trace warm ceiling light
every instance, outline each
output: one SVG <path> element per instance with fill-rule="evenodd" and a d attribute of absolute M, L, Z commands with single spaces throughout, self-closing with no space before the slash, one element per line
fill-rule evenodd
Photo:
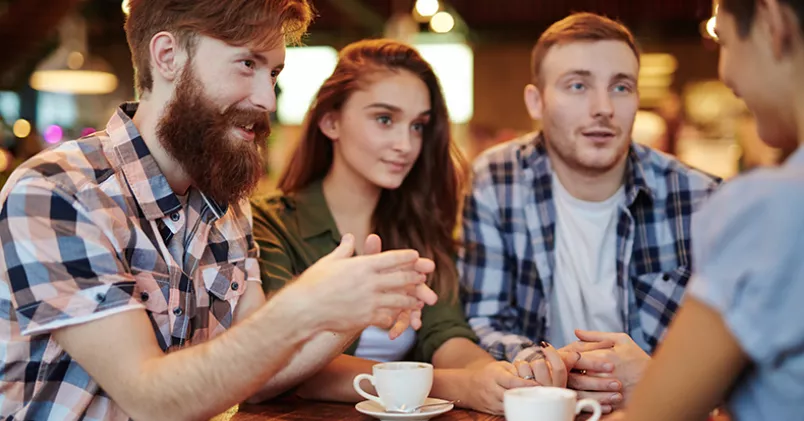
<path fill-rule="evenodd" d="M 438 0 L 417 0 L 415 7 L 416 12 L 421 16 L 426 17 L 432 16 L 438 12 L 439 8 L 439 4 Z"/>
<path fill-rule="evenodd" d="M 453 28 L 455 23 L 454 19 L 451 14 L 445 11 L 435 13 L 430 22 L 430 27 L 434 32 L 441 33 L 447 33 Z"/>
<path fill-rule="evenodd" d="M 37 66 L 29 81 L 31 87 L 40 91 L 79 94 L 105 94 L 113 91 L 117 88 L 118 80 L 107 63 L 99 58 L 90 56 L 87 52 L 86 31 L 85 23 L 80 16 L 74 15 L 66 18 L 59 27 L 60 45 L 58 49 Z"/>
<path fill-rule="evenodd" d="M 12 130 L 15 136 L 19 138 L 25 138 L 30 134 L 31 130 L 31 124 L 27 120 L 23 119 L 17 119 L 13 125 Z"/>
<path fill-rule="evenodd" d="M 717 40 L 717 34 L 715 33 L 716 23 L 716 18 L 717 17 L 713 16 L 706 22 L 706 27 L 705 25 L 707 35 L 713 39 Z"/>

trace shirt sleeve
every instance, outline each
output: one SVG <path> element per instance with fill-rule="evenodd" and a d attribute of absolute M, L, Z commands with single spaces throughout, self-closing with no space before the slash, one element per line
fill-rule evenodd
<path fill-rule="evenodd" d="M 520 316 L 518 309 L 512 305 L 514 280 L 512 269 L 513 258 L 504 241 L 499 222 L 499 208 L 487 168 L 483 167 L 475 171 L 472 190 L 465 200 L 463 215 L 463 246 L 459 255 L 458 266 L 463 299 L 469 323 L 479 338 L 479 345 L 497 359 L 512 361 L 521 350 L 534 344 L 529 338 L 510 332 Z"/>
<path fill-rule="evenodd" d="M 757 363 L 771 363 L 788 352 L 804 348 L 804 323 L 800 322 L 804 316 L 804 260 L 801 255 L 804 248 L 804 188 L 797 183 L 774 179 L 771 172 L 763 171 L 725 185 L 693 220 L 693 256 L 697 263 L 697 270 L 692 279 L 689 294 L 720 313 L 728 327 L 746 353 Z"/>
<path fill-rule="evenodd" d="M 259 250 L 257 261 L 263 288 L 266 294 L 280 290 L 294 278 L 293 265 L 285 246 L 284 246 L 278 231 L 264 212 L 254 212 L 253 221 L 253 236 Z"/>
<path fill-rule="evenodd" d="M 477 336 L 466 321 L 461 302 L 456 298 L 444 296 L 439 298 L 438 302 L 432 306 L 426 306 L 422 311 L 422 325 L 417 334 L 417 341 L 414 353 L 415 361 L 431 362 L 434 354 L 444 343 L 453 338 L 465 338 L 476 343 L 478 340 Z"/>
<path fill-rule="evenodd" d="M 83 323 L 123 311 L 144 308 L 134 296 L 135 280 L 119 259 L 117 251 L 108 235 L 96 222 L 108 220 L 108 211 L 103 209 L 92 211 L 46 180 L 29 178 L 18 183 L 11 188 L 0 212 L 0 239 L 2 246 L 0 253 L 0 273 L 9 284 L 11 300 L 24 336 L 46 333 L 58 328 Z"/>

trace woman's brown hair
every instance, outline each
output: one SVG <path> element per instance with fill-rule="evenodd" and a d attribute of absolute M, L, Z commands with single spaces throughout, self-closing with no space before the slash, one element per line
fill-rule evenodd
<path fill-rule="evenodd" d="M 382 192 L 373 216 L 372 226 L 383 242 L 384 249 L 412 248 L 436 262 L 436 270 L 428 282 L 443 300 L 457 298 L 458 281 L 454 260 L 457 244 L 453 235 L 456 225 L 466 170 L 466 161 L 452 140 L 446 103 L 437 78 L 431 67 L 412 46 L 393 40 L 377 39 L 356 42 L 342 49 L 334 72 L 323 84 L 316 95 L 303 124 L 302 137 L 279 181 L 279 189 L 286 193 L 295 192 L 326 176 L 333 162 L 333 143 L 319 128 L 319 122 L 327 113 L 340 110 L 352 93 L 371 83 L 371 77 L 386 71 L 408 71 L 419 77 L 426 85 L 430 94 L 431 117 L 423 132 L 422 148 L 415 164 L 399 188 Z"/>

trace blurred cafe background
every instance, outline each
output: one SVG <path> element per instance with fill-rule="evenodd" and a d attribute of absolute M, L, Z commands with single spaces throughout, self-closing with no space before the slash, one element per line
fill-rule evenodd
<path fill-rule="evenodd" d="M 535 128 L 524 108 L 521 91 L 529 81 L 529 51 L 546 26 L 574 11 L 594 11 L 622 21 L 635 32 L 643 52 L 639 83 L 641 103 L 633 134 L 636 141 L 654 146 L 708 172 L 727 178 L 756 166 L 775 165 L 785 153 L 765 146 L 756 137 L 752 118 L 743 105 L 717 78 L 718 49 L 712 32 L 716 5 L 710 0 L 312 0 L 318 13 L 303 47 L 288 48 L 285 70 L 277 81 L 278 105 L 266 158 L 268 171 L 261 189 L 269 190 L 299 132 L 299 126 L 312 96 L 334 67 L 338 50 L 350 42 L 367 37 L 393 37 L 415 44 L 440 77 L 453 121 L 456 140 L 470 158 L 493 145 Z M 101 129 L 118 104 L 135 98 L 132 67 L 123 29 L 127 2 L 119 0 L 0 0 L 0 186 L 15 166 L 42 149 Z"/>

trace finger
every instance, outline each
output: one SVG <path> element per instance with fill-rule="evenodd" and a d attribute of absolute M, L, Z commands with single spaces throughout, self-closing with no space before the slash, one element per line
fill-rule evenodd
<path fill-rule="evenodd" d="M 566 387 L 568 372 L 568 370 L 563 360 L 555 348 L 548 343 L 543 341 L 542 344 L 542 350 L 549 365 L 551 378 L 551 385 L 557 387 Z"/>
<path fill-rule="evenodd" d="M 390 292 L 380 293 L 376 300 L 376 308 L 380 309 L 401 311 L 408 310 L 417 310 L 421 308 L 422 303 L 415 298 L 405 294 Z M 396 321 L 398 315 L 392 318 Z M 393 324 L 392 320 L 391 327 Z"/>
<path fill-rule="evenodd" d="M 404 311 L 400 313 L 394 325 L 389 332 L 389 339 L 393 340 L 399 337 L 410 325 L 410 311 Z"/>
<path fill-rule="evenodd" d="M 608 340 L 614 342 L 615 344 L 620 342 L 622 338 L 623 334 L 621 333 L 604 332 L 596 331 L 589 331 L 577 329 L 575 331 L 576 336 L 582 341 L 587 342 L 600 342 Z"/>
<path fill-rule="evenodd" d="M 433 272 L 435 269 L 435 264 L 433 260 L 426 258 L 420 258 L 413 263 L 412 269 L 422 273 L 428 274 Z"/>
<path fill-rule="evenodd" d="M 557 351 L 566 368 L 568 372 L 573 370 L 575 366 L 581 359 L 581 353 L 572 351 L 574 352 L 565 351 L 562 349 Z"/>
<path fill-rule="evenodd" d="M 319 260 L 334 260 L 339 259 L 348 258 L 354 255 L 354 236 L 351 234 L 345 234 L 342 238 L 338 246 L 330 253 Z"/>
<path fill-rule="evenodd" d="M 390 329 L 394 325 L 395 319 L 395 312 L 385 309 L 381 309 L 376 311 L 375 311 L 370 325 L 375 326 L 384 330 Z"/>
<path fill-rule="evenodd" d="M 405 288 L 409 286 L 413 286 L 425 283 L 425 277 L 417 272 L 405 271 L 395 271 L 397 272 L 392 272 L 377 274 L 374 277 L 372 286 L 378 291 L 384 291 L 393 290 L 406 295 L 418 301 L 423 301 L 406 293 Z"/>
<path fill-rule="evenodd" d="M 567 386 L 572 389 L 584 391 L 619 392 L 622 390 L 622 384 L 616 379 L 593 376 L 576 373 L 570 373 L 569 376 Z"/>
<path fill-rule="evenodd" d="M 415 296 L 420 300 L 429 305 L 433 305 L 437 303 L 438 298 L 437 294 L 426 284 L 418 284 L 415 289 Z"/>
<path fill-rule="evenodd" d="M 378 272 L 387 272 L 391 271 L 404 270 L 415 271 L 426 275 L 434 272 L 435 268 L 435 263 L 430 259 L 421 257 L 415 260 L 405 263 L 401 263 L 397 265 L 384 270 L 378 270 Z M 364 253 L 365 256 L 369 253 Z"/>
<path fill-rule="evenodd" d="M 422 319 L 421 321 L 422 314 L 421 310 L 415 310 L 410 313 L 410 322 L 411 328 L 412 326 L 414 330 L 418 330 L 421 328 L 422 324 Z"/>
<path fill-rule="evenodd" d="M 534 379 L 534 375 L 529 363 L 525 361 L 514 361 L 513 365 L 515 370 L 515 373 L 519 378 L 532 380 Z"/>
<path fill-rule="evenodd" d="M 615 367 L 614 363 L 611 360 L 611 353 L 607 350 L 593 351 L 582 353 L 581 358 L 574 366 L 574 370 L 583 370 L 592 371 L 600 373 L 610 373 L 614 371 Z"/>
<path fill-rule="evenodd" d="M 419 255 L 416 250 L 391 250 L 376 254 L 365 256 L 361 256 L 355 259 L 366 265 L 372 272 L 377 273 L 385 272 L 394 269 L 399 269 L 412 265 L 419 259 Z"/>
<path fill-rule="evenodd" d="M 364 255 L 368 255 L 377 254 L 382 251 L 382 242 L 379 236 L 375 234 L 371 234 L 366 238 L 363 249 Z"/>
<path fill-rule="evenodd" d="M 596 400 L 602 404 L 600 405 L 615 405 L 622 402 L 623 397 L 621 393 L 602 392 L 598 392 L 578 391 L 578 399 L 592 399 Z"/>
<path fill-rule="evenodd" d="M 547 359 L 539 359 L 529 363 L 531 369 L 534 377 L 534 381 L 543 386 L 552 386 L 552 377 L 550 371 L 549 363 Z"/>
<path fill-rule="evenodd" d="M 602 349 L 612 348 L 616 345 L 613 341 L 609 340 L 597 342 L 590 342 L 576 341 L 560 349 L 563 350 L 579 352 L 585 352 Z"/>
<path fill-rule="evenodd" d="M 512 372 L 507 370 L 500 370 L 499 374 L 496 374 L 494 380 L 496 384 L 506 390 L 524 387 L 530 387 L 539 385 L 533 378 L 532 372 L 529 366 L 529 363 L 522 361 L 518 365 Z"/>

